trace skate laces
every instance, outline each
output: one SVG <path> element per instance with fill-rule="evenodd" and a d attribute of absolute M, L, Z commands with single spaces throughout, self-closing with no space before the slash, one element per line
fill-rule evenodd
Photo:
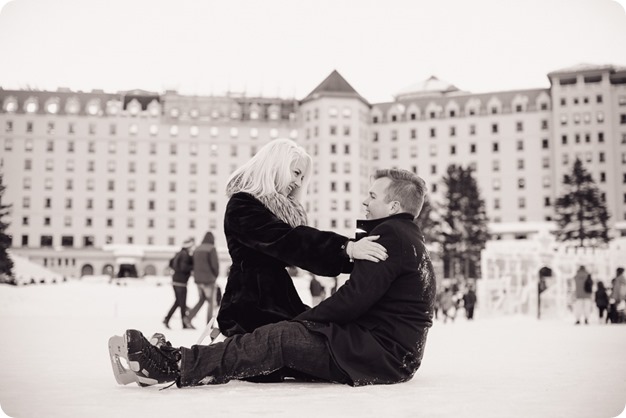
<path fill-rule="evenodd" d="M 146 361 L 150 367 L 152 369 L 168 376 L 177 376 L 179 372 L 176 359 L 178 350 L 170 345 L 165 344 L 159 347 L 156 347 L 151 344 L 144 344 L 141 350 L 142 356 Z"/>

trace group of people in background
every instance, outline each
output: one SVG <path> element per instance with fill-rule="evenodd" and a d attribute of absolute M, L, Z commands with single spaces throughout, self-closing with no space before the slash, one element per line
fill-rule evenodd
<path fill-rule="evenodd" d="M 191 323 L 206 301 L 208 305 L 207 311 L 208 315 L 206 323 L 208 323 L 214 315 L 217 292 L 216 280 L 219 275 L 219 261 L 214 236 L 209 230 L 205 235 L 201 244 L 196 248 L 194 239 L 190 238 L 183 242 L 183 246 L 170 261 L 169 266 L 173 270 L 172 282 L 175 298 L 174 302 L 163 321 L 164 326 L 169 329 L 169 322 L 176 310 L 180 310 L 183 329 L 196 329 Z M 187 285 L 192 272 L 197 286 L 199 300 L 193 308 L 187 309 Z"/>
<path fill-rule="evenodd" d="M 438 293 L 435 300 L 435 319 L 439 319 L 439 312 L 441 312 L 443 322 L 445 323 L 449 320 L 453 322 L 456 318 L 458 312 L 463 309 L 467 320 L 474 320 L 474 312 L 477 302 L 477 297 L 474 284 L 468 283 L 464 285 L 465 290 L 463 290 L 457 281 L 445 287 Z"/>
<path fill-rule="evenodd" d="M 579 266 L 576 274 L 573 279 L 575 288 L 574 292 L 574 312 L 576 319 L 575 325 L 583 323 L 588 324 L 591 316 L 594 301 L 598 310 L 599 320 L 608 323 L 622 323 L 626 322 L 626 278 L 624 275 L 624 268 L 619 266 L 616 270 L 615 276 L 611 281 L 610 288 L 607 288 L 603 281 L 599 280 L 595 281 L 589 271 L 583 266 Z M 596 289 L 594 294 L 594 286 Z"/>

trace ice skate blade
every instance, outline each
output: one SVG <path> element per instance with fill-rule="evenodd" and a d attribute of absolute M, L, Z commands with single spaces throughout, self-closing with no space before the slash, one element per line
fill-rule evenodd
<path fill-rule="evenodd" d="M 133 371 L 128 369 L 123 366 L 120 360 L 120 357 L 124 358 L 128 363 L 127 352 L 127 348 L 126 339 L 120 336 L 112 336 L 109 340 L 108 344 L 111 363 L 114 376 L 118 384 L 125 385 L 135 382 L 140 383 Z"/>

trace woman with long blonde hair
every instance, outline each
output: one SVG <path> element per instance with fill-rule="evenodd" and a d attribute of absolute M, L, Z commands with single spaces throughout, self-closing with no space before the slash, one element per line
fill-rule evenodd
<path fill-rule="evenodd" d="M 351 271 L 353 258 L 377 261 L 387 258 L 385 248 L 373 241 L 378 237 L 367 237 L 355 242 L 346 237 L 333 232 L 323 231 L 307 226 L 307 215 L 300 202 L 309 180 L 313 162 L 306 151 L 291 140 L 278 139 L 268 143 L 258 151 L 256 155 L 232 174 L 225 189 L 229 198 L 224 217 L 224 230 L 232 263 L 217 319 L 222 334 L 226 337 L 251 331 L 263 325 L 291 319 L 308 308 L 301 300 L 285 267 L 296 266 L 317 275 L 334 276 Z"/>

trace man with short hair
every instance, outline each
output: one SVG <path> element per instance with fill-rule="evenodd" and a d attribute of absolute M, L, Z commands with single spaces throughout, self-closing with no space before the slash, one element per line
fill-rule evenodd
<path fill-rule="evenodd" d="M 189 238 L 184 241 L 181 249 L 170 261 L 170 267 L 173 271 L 172 280 L 172 284 L 175 296 L 175 300 L 163 321 L 164 326 L 169 329 L 169 322 L 178 307 L 180 310 L 183 329 L 195 329 L 188 319 L 186 302 L 187 298 L 187 284 L 193 270 L 193 260 L 192 255 L 196 241 L 192 238 Z"/>
<path fill-rule="evenodd" d="M 180 387 L 224 383 L 234 379 L 252 379 L 268 375 L 307 378 L 354 385 L 399 383 L 410 380 L 421 364 L 428 330 L 432 324 L 433 309 L 436 286 L 433 268 L 419 228 L 414 221 L 422 207 L 426 190 L 424 181 L 408 170 L 378 170 L 364 203 L 367 220 L 358 221 L 356 225 L 368 235 L 379 236 L 378 242 L 387 249 L 388 258 L 378 263 L 356 260 L 350 278 L 335 294 L 292 320 L 263 326 L 250 333 L 235 335 L 212 345 L 175 348 L 162 339 L 152 346 L 137 330 L 127 330 L 118 353 L 126 358 L 135 375 L 135 381 L 141 385 L 174 382 Z M 350 246 L 346 247 L 346 256 L 350 258 Z"/>

